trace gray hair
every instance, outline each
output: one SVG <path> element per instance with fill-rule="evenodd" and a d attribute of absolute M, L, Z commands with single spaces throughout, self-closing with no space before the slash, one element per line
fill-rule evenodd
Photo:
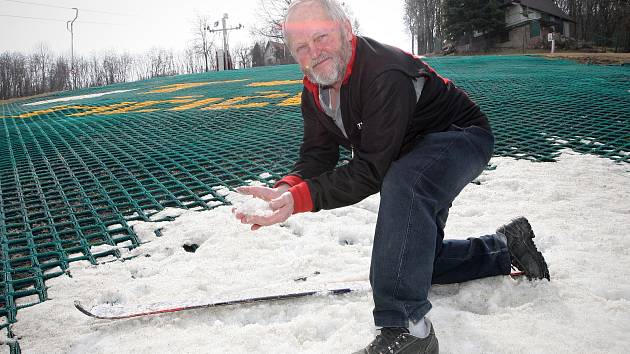
<path fill-rule="evenodd" d="M 323 7 L 323 8 L 333 21 L 341 24 L 349 20 L 341 4 L 336 0 L 293 0 L 289 6 L 285 15 L 282 28 L 284 41 L 286 45 L 290 48 L 288 41 L 288 38 L 286 30 L 286 26 L 287 20 L 296 7 L 305 3 L 316 3 Z"/>

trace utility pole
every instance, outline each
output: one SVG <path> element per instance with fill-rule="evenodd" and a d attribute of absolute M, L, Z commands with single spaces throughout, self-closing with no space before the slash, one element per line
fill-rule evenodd
<path fill-rule="evenodd" d="M 227 12 L 226 14 L 225 12 L 222 18 L 223 36 L 223 56 L 224 68 L 229 69 L 228 64 L 226 58 L 228 51 L 227 34 L 226 23 L 228 16 Z"/>
<path fill-rule="evenodd" d="M 72 80 L 73 82 L 72 89 L 76 89 L 76 78 L 74 64 L 73 40 L 73 24 L 78 17 L 78 8 L 71 8 L 75 10 L 75 16 L 73 20 L 69 21 L 67 21 L 66 25 L 67 29 L 71 34 L 71 70 Z"/>
<path fill-rule="evenodd" d="M 230 69 L 229 52 L 228 53 L 229 48 L 228 46 L 227 31 L 232 30 L 237 30 L 243 28 L 242 23 L 235 27 L 228 28 L 226 23 L 228 18 L 228 14 L 224 13 L 222 20 L 222 29 L 211 29 L 209 26 L 205 28 L 211 33 L 222 31 L 223 37 L 223 54 L 221 59 L 223 64 L 222 67 L 224 71 Z M 215 22 L 215 27 L 218 27 L 218 22 L 219 21 Z M 217 63 L 217 70 L 219 70 L 219 63 Z"/>

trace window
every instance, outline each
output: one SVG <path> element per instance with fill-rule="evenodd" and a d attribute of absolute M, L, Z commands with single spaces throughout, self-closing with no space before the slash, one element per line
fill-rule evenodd
<path fill-rule="evenodd" d="M 540 22 L 536 20 L 535 20 L 530 23 L 530 38 L 532 37 L 536 37 L 540 36 L 541 29 L 540 24 Z"/>

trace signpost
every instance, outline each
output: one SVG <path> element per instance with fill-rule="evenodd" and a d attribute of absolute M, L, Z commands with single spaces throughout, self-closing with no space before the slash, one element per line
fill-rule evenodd
<path fill-rule="evenodd" d="M 548 37 L 547 38 L 550 43 L 551 41 L 551 53 L 553 54 L 555 51 L 555 44 L 554 33 L 552 32 L 553 33 L 548 33 Z"/>

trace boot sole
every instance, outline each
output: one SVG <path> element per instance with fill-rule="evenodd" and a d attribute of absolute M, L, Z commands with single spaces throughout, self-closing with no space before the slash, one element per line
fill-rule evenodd
<path fill-rule="evenodd" d="M 512 240 L 513 243 L 517 243 L 523 246 L 534 258 L 535 263 L 539 266 L 542 274 L 540 277 L 533 277 L 526 271 L 526 269 L 518 258 L 514 257 L 512 261 L 517 268 L 525 273 L 528 280 L 532 280 L 533 278 L 540 279 L 544 278 L 550 281 L 550 277 L 547 264 L 541 252 L 538 251 L 533 239 L 535 235 L 529 222 L 525 217 L 520 217 L 515 219 L 507 225 L 500 228 L 496 231 L 505 235 L 508 240 Z M 515 230 L 509 234 L 505 231 L 509 225 L 510 231 Z"/>

